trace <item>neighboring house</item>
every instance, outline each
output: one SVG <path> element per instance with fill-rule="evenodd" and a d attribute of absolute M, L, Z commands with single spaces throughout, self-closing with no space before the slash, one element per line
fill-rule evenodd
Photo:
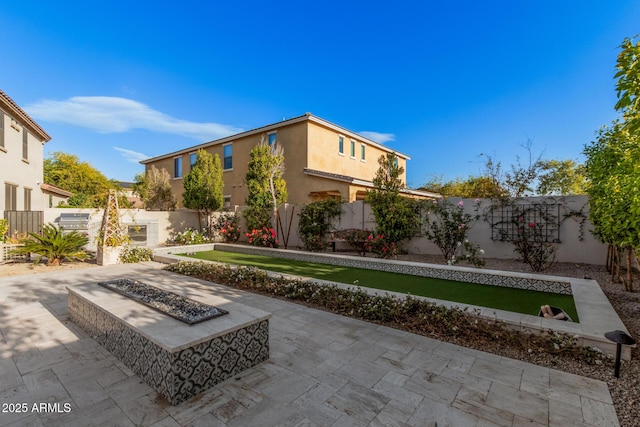
<path fill-rule="evenodd" d="M 49 205 L 49 199 L 45 196 L 46 188 L 42 188 L 43 182 L 43 145 L 52 138 L 4 92 L 0 89 L 0 211 L 41 211 Z M 62 195 L 58 190 L 57 194 L 64 196 L 65 191 Z"/>
<path fill-rule="evenodd" d="M 129 182 L 119 181 L 118 184 L 120 188 L 119 193 L 123 195 L 131 204 L 133 208 L 142 208 L 144 205 L 138 193 L 133 190 L 134 182 Z"/>
<path fill-rule="evenodd" d="M 248 194 L 245 183 L 250 150 L 263 139 L 270 144 L 278 144 L 283 147 L 285 159 L 285 177 L 288 193 L 288 203 L 298 204 L 329 197 L 339 198 L 346 201 L 363 200 L 369 190 L 373 188 L 372 180 L 378 168 L 378 158 L 383 154 L 395 152 L 400 166 L 404 167 L 405 171 L 401 179 L 406 182 L 406 162 L 410 157 L 325 120 L 308 113 L 307 114 L 234 135 L 142 161 L 148 171 L 153 165 L 159 169 L 166 169 L 173 178 L 172 191 L 181 205 L 183 189 L 183 176 L 189 172 L 196 159 L 196 151 L 201 148 L 220 157 L 223 168 L 225 206 L 234 205 L 243 205 Z M 403 193 L 410 197 L 427 199 L 441 197 L 437 194 L 407 189 Z"/>
<path fill-rule="evenodd" d="M 45 208 L 53 208 L 57 207 L 62 204 L 67 204 L 68 199 L 74 194 L 70 192 L 63 189 L 52 184 L 43 183 L 40 186 L 44 194 L 45 200 Z"/>

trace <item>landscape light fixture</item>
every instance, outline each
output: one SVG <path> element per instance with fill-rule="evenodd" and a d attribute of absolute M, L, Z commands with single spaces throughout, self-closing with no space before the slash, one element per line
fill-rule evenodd
<path fill-rule="evenodd" d="M 615 369 L 614 374 L 616 378 L 619 378 L 620 371 L 621 357 L 621 345 L 633 345 L 637 342 L 634 339 L 623 331 L 619 330 L 614 331 L 606 332 L 605 337 L 616 344 L 616 352 Z"/>

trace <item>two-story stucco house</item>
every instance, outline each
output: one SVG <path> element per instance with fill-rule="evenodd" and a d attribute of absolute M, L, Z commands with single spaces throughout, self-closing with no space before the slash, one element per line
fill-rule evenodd
<path fill-rule="evenodd" d="M 142 161 L 147 170 L 154 166 L 159 169 L 166 169 L 173 178 L 172 188 L 177 200 L 182 202 L 183 184 L 182 179 L 194 163 L 197 149 L 203 149 L 220 157 L 223 167 L 225 205 L 243 205 L 248 193 L 244 182 L 247 171 L 250 150 L 263 139 L 270 144 L 280 144 L 284 150 L 286 172 L 284 177 L 287 183 L 288 203 L 298 204 L 328 197 L 335 197 L 347 201 L 362 200 L 373 186 L 372 181 L 379 166 L 378 159 L 383 154 L 395 152 L 399 163 L 405 170 L 401 180 L 406 183 L 406 162 L 410 157 L 330 122 L 308 113 L 307 114 L 237 134 Z M 422 198 L 434 198 L 440 195 L 426 192 L 406 189 L 404 193 L 409 197 Z"/>
<path fill-rule="evenodd" d="M 25 210 L 23 211 L 40 210 L 44 208 L 44 195 L 40 187 L 43 182 L 43 145 L 52 138 L 5 93 L 0 89 L 0 190 L 3 194 L 0 198 L 0 210 L 5 211 Z"/>

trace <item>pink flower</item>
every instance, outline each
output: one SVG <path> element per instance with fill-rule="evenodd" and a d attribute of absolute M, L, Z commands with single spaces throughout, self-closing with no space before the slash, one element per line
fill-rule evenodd
<path fill-rule="evenodd" d="M 457 204 L 457 206 L 462 207 L 464 206 L 464 201 L 460 200 Z"/>
<path fill-rule="evenodd" d="M 519 217 L 518 220 L 519 222 L 523 222 L 524 218 L 523 217 Z"/>
<path fill-rule="evenodd" d="M 475 204 L 479 204 L 480 203 L 480 199 L 478 198 L 477 197 L 474 201 Z"/>
<path fill-rule="evenodd" d="M 536 223 L 532 222 L 530 223 L 529 224 L 530 229 L 531 228 L 535 226 L 535 224 Z"/>

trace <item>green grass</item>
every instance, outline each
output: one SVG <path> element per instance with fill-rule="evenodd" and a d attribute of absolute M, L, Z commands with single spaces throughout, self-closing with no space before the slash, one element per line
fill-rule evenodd
<path fill-rule="evenodd" d="M 422 277 L 402 274 L 308 262 L 220 251 L 207 251 L 188 256 L 193 258 L 249 266 L 289 274 L 349 284 L 356 283 L 361 286 L 457 302 L 533 315 L 537 315 L 541 305 L 546 304 L 563 308 L 571 316 L 574 321 L 578 321 L 577 310 L 572 296 L 525 290 Z"/>

